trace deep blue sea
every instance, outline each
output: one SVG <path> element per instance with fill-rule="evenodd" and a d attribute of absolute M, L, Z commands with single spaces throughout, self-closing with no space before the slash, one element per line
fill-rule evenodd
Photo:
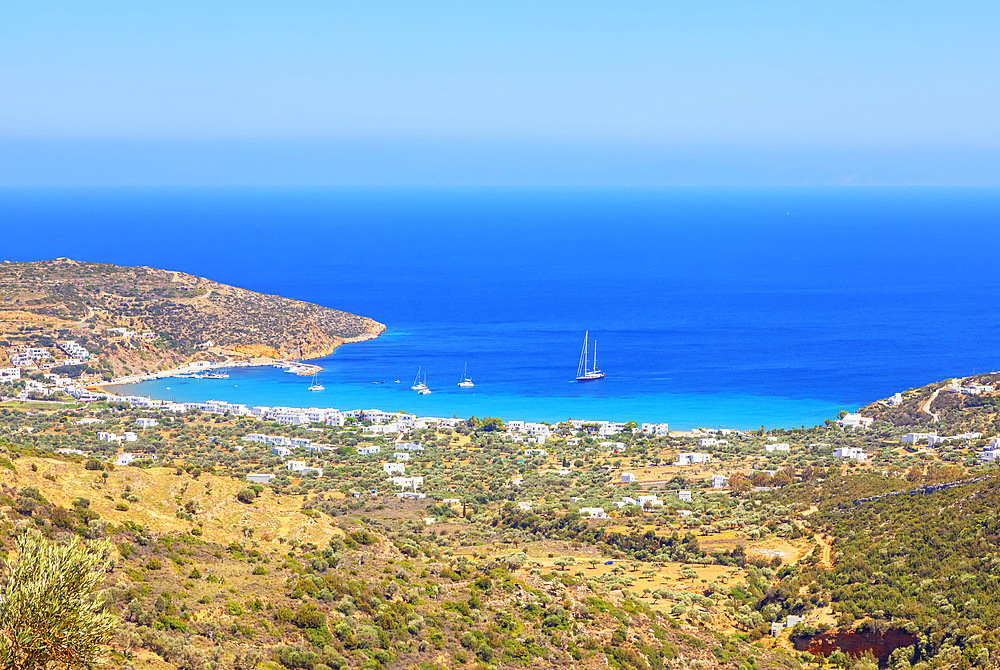
<path fill-rule="evenodd" d="M 322 361 L 324 393 L 309 393 L 306 380 L 270 368 L 235 371 L 228 380 L 168 380 L 129 387 L 128 391 L 181 400 L 225 399 L 253 404 L 367 407 L 449 416 L 485 415 L 540 420 L 575 418 L 669 422 L 674 428 L 812 425 L 900 390 L 955 376 L 999 369 L 1000 189 L 876 188 L 528 190 L 144 189 L 0 189 L 0 260 L 35 260 L 59 257 L 179 270 L 246 288 L 306 300 L 372 317 L 388 325 L 386 335 L 374 341 L 344 346 Z M 604 380 L 579 385 L 572 381 L 587 329 L 597 341 Z M 434 394 L 421 397 L 409 389 L 420 365 Z M 466 363 L 475 389 L 456 388 Z"/>

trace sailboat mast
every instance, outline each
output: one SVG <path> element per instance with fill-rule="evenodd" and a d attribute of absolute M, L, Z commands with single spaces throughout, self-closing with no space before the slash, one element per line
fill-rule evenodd
<path fill-rule="evenodd" d="M 596 359 L 597 361 L 597 341 L 595 338 L 595 355 L 593 361 L 593 369 L 595 373 L 597 370 Z"/>

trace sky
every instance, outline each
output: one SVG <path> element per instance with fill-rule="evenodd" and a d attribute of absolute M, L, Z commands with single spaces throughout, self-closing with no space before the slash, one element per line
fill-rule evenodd
<path fill-rule="evenodd" d="M 384 2 L 177 0 L 169 3 L 32 1 L 6 0 L 0 6 L 0 185 L 228 184 L 433 185 L 480 184 L 905 184 L 1000 185 L 1000 4 L 993 2 L 716 1 Z"/>

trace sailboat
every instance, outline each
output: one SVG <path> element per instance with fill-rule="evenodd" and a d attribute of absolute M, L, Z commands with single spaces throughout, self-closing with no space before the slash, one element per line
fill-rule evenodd
<path fill-rule="evenodd" d="M 324 386 L 318 382 L 317 375 L 313 376 L 312 384 L 308 388 L 309 391 L 321 391 L 326 390 Z"/>
<path fill-rule="evenodd" d="M 432 393 L 430 389 L 426 386 L 426 372 L 423 381 L 419 383 L 418 395 L 428 395 Z"/>
<path fill-rule="evenodd" d="M 418 372 L 413 385 L 411 386 L 411 390 L 421 391 L 427 388 L 425 384 L 421 379 L 421 369 L 422 368 L 418 367 Z"/>
<path fill-rule="evenodd" d="M 597 369 L 596 361 L 597 353 L 597 342 L 595 338 L 594 349 L 593 368 L 588 370 L 588 349 L 589 331 L 586 332 L 577 372 L 576 381 L 580 382 L 596 380 L 604 377 L 605 373 Z"/>
<path fill-rule="evenodd" d="M 465 365 L 465 370 L 463 373 L 462 380 L 458 383 L 458 387 L 463 388 L 473 388 L 474 386 L 472 381 L 467 375 L 467 362 Z"/>

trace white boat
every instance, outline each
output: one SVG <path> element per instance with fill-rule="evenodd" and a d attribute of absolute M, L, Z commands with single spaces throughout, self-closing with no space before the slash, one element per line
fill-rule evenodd
<path fill-rule="evenodd" d="M 421 379 L 421 369 L 422 368 L 418 367 L 418 372 L 413 385 L 411 386 L 411 390 L 421 391 L 427 388 L 425 383 Z"/>
<path fill-rule="evenodd" d="M 318 382 L 316 374 L 313 377 L 312 384 L 308 388 L 309 391 L 321 391 L 326 390 L 324 386 Z"/>
<path fill-rule="evenodd" d="M 418 382 L 415 387 L 419 395 L 427 395 L 432 393 L 426 384 L 426 374 L 425 372 L 423 380 Z"/>
<path fill-rule="evenodd" d="M 596 362 L 597 352 L 597 342 L 595 338 L 594 349 L 593 368 L 588 370 L 588 349 L 589 331 L 586 331 L 577 373 L 576 381 L 581 382 L 595 380 L 603 378 L 605 374 L 597 368 Z"/>
<path fill-rule="evenodd" d="M 472 381 L 467 375 L 467 362 L 465 365 L 465 370 L 463 373 L 462 380 L 458 383 L 458 387 L 463 388 L 473 388 L 474 386 Z"/>

